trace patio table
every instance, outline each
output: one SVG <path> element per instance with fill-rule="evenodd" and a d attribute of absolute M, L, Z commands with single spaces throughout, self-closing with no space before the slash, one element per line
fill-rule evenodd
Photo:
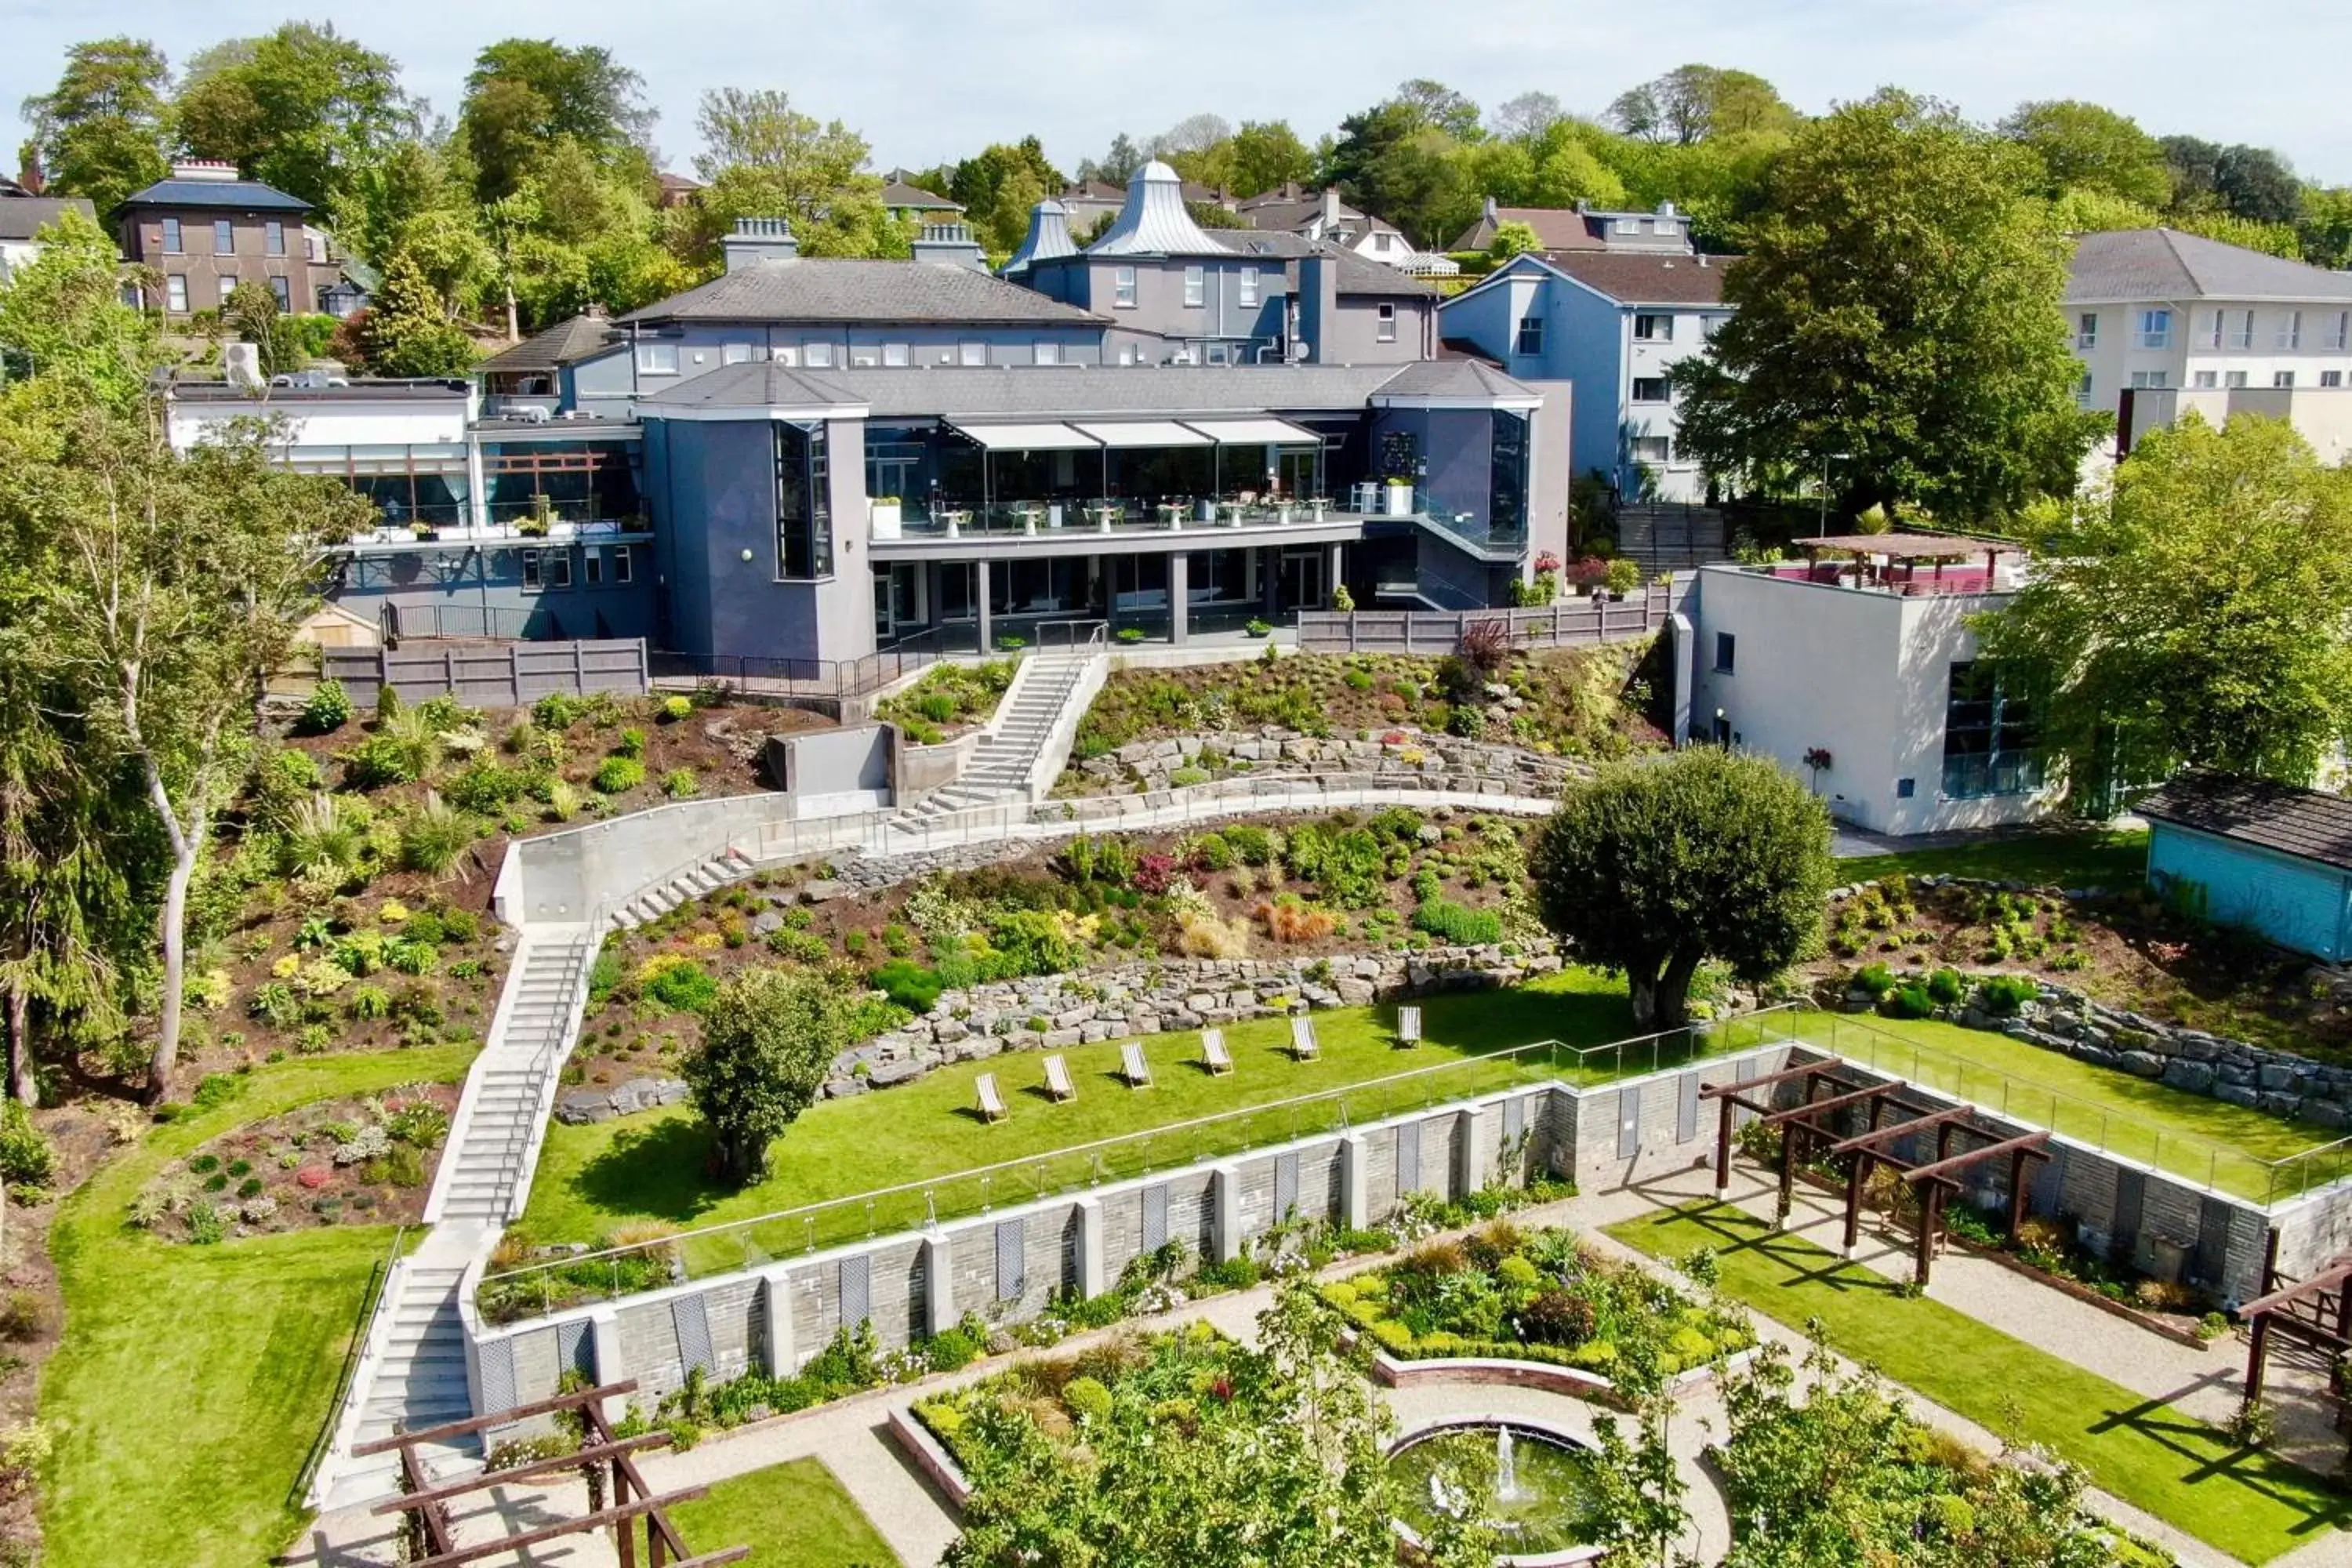
<path fill-rule="evenodd" d="M 1185 509 L 1181 503 L 1161 502 L 1156 507 L 1157 511 L 1171 531 L 1180 531 Z"/>

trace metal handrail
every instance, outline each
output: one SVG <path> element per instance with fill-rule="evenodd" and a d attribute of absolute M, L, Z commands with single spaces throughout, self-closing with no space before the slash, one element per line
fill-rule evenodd
<path fill-rule="evenodd" d="M 391 1304 L 393 1275 L 404 1255 L 407 1225 L 397 1226 L 385 1257 L 373 1266 L 355 1331 L 341 1366 L 327 1417 L 309 1450 L 288 1493 L 288 1506 L 297 1508 L 303 1506 L 320 1468 L 331 1454 L 346 1415 L 345 1405 L 352 1392 L 356 1374 Z"/>
<path fill-rule="evenodd" d="M 1036 632 L 1038 651 L 1045 652 L 1049 645 L 1048 634 L 1055 628 L 1061 628 L 1065 635 L 1066 646 L 1074 650 L 1082 646 L 1091 648 L 1099 646 L 1107 646 L 1108 622 L 1103 619 L 1088 618 L 1066 618 L 1038 622 L 1034 628 Z M 1080 627 L 1090 628 L 1084 644 L 1079 643 L 1078 631 Z"/>
<path fill-rule="evenodd" d="M 1309 1106 L 1337 1103 L 1344 1121 L 1346 1099 L 1450 1074 L 1516 1061 L 1543 1051 L 1548 1068 L 1558 1073 L 1563 1053 L 1573 1057 L 1572 1072 L 1583 1071 L 1590 1058 L 1608 1053 L 1616 1058 L 1611 1077 L 1623 1076 L 1627 1050 L 1650 1047 L 1649 1073 L 1666 1066 L 1664 1042 L 1680 1035 L 1696 1042 L 1719 1032 L 1744 1033 L 1796 1008 L 1786 1003 L 1712 1023 L 1661 1031 L 1587 1047 L 1570 1047 L 1556 1038 L 1454 1059 L 1349 1084 L 1127 1133 L 728 1222 L 685 1230 L 646 1242 L 587 1251 L 483 1276 L 482 1288 L 591 1264 L 659 1252 L 795 1219 L 814 1224 L 816 1215 L 870 1208 L 881 1200 L 972 1183 L 987 1184 L 999 1175 L 1028 1169 L 1041 1173 L 1045 1163 L 1085 1159 L 1090 1167 L 1089 1184 L 1104 1181 L 1103 1155 L 1118 1150 L 1150 1146 L 1154 1140 L 1181 1139 L 1222 1125 L 1291 1111 L 1283 1142 L 1298 1137 L 1296 1112 Z M 1793 1037 L 1761 1033 L 1748 1045 L 1774 1044 Z M 930 1200 L 926 1208 L 932 1219 L 954 1217 Z M 1690 1061 L 1701 1054 L 1694 1048 L 1677 1059 Z M 1267 1145 L 1246 1143 L 1226 1154 Z M 1424 1107 L 1439 1102 L 1433 1094 L 1423 1100 Z"/>

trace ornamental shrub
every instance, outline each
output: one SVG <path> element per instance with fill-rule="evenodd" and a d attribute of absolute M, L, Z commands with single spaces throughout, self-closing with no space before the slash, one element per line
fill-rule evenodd
<path fill-rule="evenodd" d="M 594 788 L 604 795 L 618 795 L 642 785 L 646 781 L 644 763 L 634 757 L 615 754 L 607 757 L 599 764 L 592 780 Z"/>
<path fill-rule="evenodd" d="M 1897 981 L 1888 965 L 1883 963 L 1874 963 L 1859 971 L 1854 978 L 1855 986 L 1867 992 L 1874 1001 L 1882 999 L 1895 987 Z"/>
<path fill-rule="evenodd" d="M 320 681 L 305 703 L 300 714 L 298 728 L 302 734 L 325 735 L 339 730 L 352 719 L 354 708 L 344 687 L 336 679 L 329 678 Z"/>
<path fill-rule="evenodd" d="M 1412 921 L 1412 929 L 1425 931 L 1452 946 L 1475 946 L 1496 943 L 1502 938 L 1500 915 L 1491 910 L 1475 910 L 1441 897 L 1424 900 L 1416 910 Z"/>
<path fill-rule="evenodd" d="M 672 1010 L 686 1012 L 705 1012 L 719 992 L 719 983 L 696 962 L 686 960 L 663 967 L 646 983 L 646 993 Z"/>
<path fill-rule="evenodd" d="M 873 984 L 897 1004 L 918 1015 L 929 1013 L 946 986 L 938 971 L 902 957 L 892 959 L 877 968 L 871 977 Z"/>
<path fill-rule="evenodd" d="M 1979 991 L 1979 1002 L 1985 1011 L 2000 1016 L 2014 1016 L 2025 1003 L 2037 1000 L 2040 994 L 2039 985 L 2030 978 L 2014 975 L 1994 976 L 1983 982 Z"/>
<path fill-rule="evenodd" d="M 1966 986 L 1964 979 L 1957 970 L 1944 966 L 1935 971 L 1928 978 L 1927 990 L 1930 996 L 1938 1005 L 1947 1006 L 1958 1004 L 1965 994 Z"/>
<path fill-rule="evenodd" d="M 709 1000 L 701 1044 L 680 1067 L 698 1110 L 712 1133 L 718 1163 L 728 1178 L 745 1185 L 765 1173 L 768 1147 L 814 1099 L 838 1050 L 848 1042 L 843 1001 L 823 976 L 782 969 L 751 969 L 737 974 Z"/>
<path fill-rule="evenodd" d="M 691 699 L 682 695 L 673 695 L 663 699 L 659 708 L 659 717 L 663 722 L 677 722 L 689 717 L 694 710 Z"/>
<path fill-rule="evenodd" d="M 1898 986 L 1879 1003 L 1883 1011 L 1896 1018 L 1919 1019 L 1931 1016 L 1937 1005 L 1926 987 L 1916 983 L 1906 983 Z"/>

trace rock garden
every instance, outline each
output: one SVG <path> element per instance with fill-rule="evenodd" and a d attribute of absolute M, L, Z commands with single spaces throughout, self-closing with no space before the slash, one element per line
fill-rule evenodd
<path fill-rule="evenodd" d="M 988 722 L 1017 670 L 1013 660 L 998 658 L 972 666 L 946 663 L 933 664 L 910 686 L 877 704 L 874 716 L 899 726 L 911 742 L 922 745 L 937 744 Z"/>

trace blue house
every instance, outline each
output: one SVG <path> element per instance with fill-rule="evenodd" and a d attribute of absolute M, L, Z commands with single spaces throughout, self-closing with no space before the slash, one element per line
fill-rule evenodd
<path fill-rule="evenodd" d="M 2218 774 L 2196 773 L 2176 778 L 2135 808 L 2152 824 L 2148 875 L 2152 886 L 2185 900 L 2216 921 L 2249 928 L 2282 946 L 2335 963 L 2352 954 L 2352 800 L 2312 791 Z"/>

